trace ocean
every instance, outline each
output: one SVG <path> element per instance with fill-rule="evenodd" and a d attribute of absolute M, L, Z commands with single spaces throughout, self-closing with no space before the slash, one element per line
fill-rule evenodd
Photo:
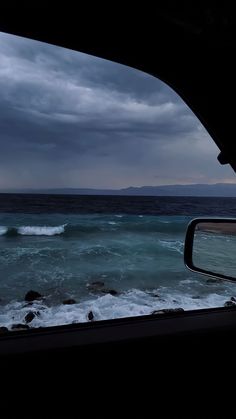
<path fill-rule="evenodd" d="M 231 282 L 213 280 L 208 277 L 193 273 L 186 269 L 183 259 L 184 241 L 187 225 L 191 219 L 200 216 L 234 217 L 236 213 L 236 198 L 166 197 L 52 195 L 23 194 L 0 194 L 0 327 L 14 328 L 18 324 L 31 328 L 43 327 L 151 314 L 157 310 L 179 308 L 186 310 L 219 307 L 236 295 L 236 285 Z M 37 292 L 42 296 L 32 302 L 25 302 L 25 296 L 30 289 Z"/>

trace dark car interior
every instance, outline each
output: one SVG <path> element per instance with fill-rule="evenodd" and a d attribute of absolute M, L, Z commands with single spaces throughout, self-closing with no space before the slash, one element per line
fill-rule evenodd
<path fill-rule="evenodd" d="M 87 324 L 53 327 L 46 329 L 16 332 L 9 336 L 0 335 L 0 369 L 3 393 L 1 405 L 7 413 L 1 417 L 10 417 L 11 409 L 24 410 L 25 415 L 48 417 L 47 403 L 54 412 L 49 417 L 79 417 L 94 412 L 111 416 L 138 413 L 145 417 L 204 417 L 235 417 L 233 392 L 235 375 L 236 312 L 234 307 L 217 308 L 167 314 L 163 316 L 147 316 L 103 321 Z M 22 1 L 12 5 L 2 5 L 0 15 L 0 31 L 27 37 L 87 53 L 130 66 L 151 74 L 168 84 L 186 103 L 199 119 L 219 148 L 219 164 L 229 164 L 236 171 L 236 158 L 234 104 L 235 76 L 235 17 L 234 6 L 226 2 L 219 4 L 207 1 L 203 3 L 177 2 L 137 3 L 129 10 L 118 2 L 104 7 L 100 3 L 86 4 L 71 2 L 45 6 L 39 2 L 29 5 Z"/>

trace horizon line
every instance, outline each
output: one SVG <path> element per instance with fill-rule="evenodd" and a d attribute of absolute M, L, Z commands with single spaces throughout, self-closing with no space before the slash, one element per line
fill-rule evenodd
<path fill-rule="evenodd" d="M 186 184 L 180 183 L 167 184 L 153 185 L 147 185 L 137 186 L 129 185 L 131 186 L 117 188 L 113 187 L 65 187 L 61 186 L 55 187 L 36 187 L 38 188 L 30 187 L 13 187 L 2 189 L 1 187 L 0 192 L 0 193 L 4 193 L 7 191 L 13 191 L 28 190 L 32 191 L 45 190 L 80 190 L 90 190 L 119 191 L 130 189 L 154 188 L 167 187 L 171 187 L 176 186 L 174 187 L 182 186 L 186 187 L 197 186 L 209 186 L 228 185 L 232 185 L 236 186 L 236 180 L 234 184 L 234 182 L 227 182 L 205 183 L 190 183 Z"/>

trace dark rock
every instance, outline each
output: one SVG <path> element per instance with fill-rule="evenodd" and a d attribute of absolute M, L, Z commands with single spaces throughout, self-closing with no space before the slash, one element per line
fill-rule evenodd
<path fill-rule="evenodd" d="M 94 320 L 94 316 L 92 311 L 91 310 L 88 314 L 88 319 L 89 321 L 93 321 Z"/>
<path fill-rule="evenodd" d="M 224 307 L 235 307 L 236 306 L 236 302 L 232 301 L 227 301 L 224 303 Z"/>
<path fill-rule="evenodd" d="M 42 295 L 36 291 L 31 290 L 27 292 L 25 296 L 25 301 L 29 302 L 42 298 Z"/>
<path fill-rule="evenodd" d="M 178 308 L 174 308 L 166 309 L 162 310 L 166 313 L 173 313 L 184 312 L 184 309 L 180 307 Z"/>
<path fill-rule="evenodd" d="M 8 328 L 3 326 L 1 327 L 0 328 L 0 334 L 2 334 L 8 331 Z"/>
<path fill-rule="evenodd" d="M 164 311 L 162 310 L 155 310 L 151 312 L 151 315 L 162 314 L 164 314 Z"/>
<path fill-rule="evenodd" d="M 26 323 L 30 323 L 35 317 L 40 315 L 40 312 L 39 311 L 35 312 L 31 311 L 25 316 L 25 321 Z"/>
<path fill-rule="evenodd" d="M 182 308 L 172 308 L 168 309 L 154 310 L 155 311 L 151 312 L 152 315 L 161 314 L 168 314 L 184 312 L 184 309 Z"/>
<path fill-rule="evenodd" d="M 207 285 L 208 284 L 212 284 L 216 283 L 221 282 L 221 279 L 215 278 L 210 278 L 206 280 Z"/>
<path fill-rule="evenodd" d="M 194 296 L 192 296 L 192 299 L 198 299 L 202 298 L 198 295 Z"/>
<path fill-rule="evenodd" d="M 103 281 L 93 281 L 91 284 L 92 286 L 97 287 L 103 287 L 105 285 Z"/>
<path fill-rule="evenodd" d="M 76 304 L 76 301 L 73 299 L 67 299 L 63 301 L 63 304 L 66 305 Z"/>
<path fill-rule="evenodd" d="M 231 297 L 231 301 L 235 302 L 236 304 L 236 298 L 235 297 Z"/>
<path fill-rule="evenodd" d="M 114 290 L 110 289 L 104 289 L 100 292 L 107 294 L 110 294 L 114 296 L 118 294 L 118 292 Z"/>
<path fill-rule="evenodd" d="M 30 311 L 32 312 L 27 313 L 24 320 L 25 320 L 26 323 L 30 323 L 34 318 L 35 316 L 34 312 Z"/>
<path fill-rule="evenodd" d="M 113 296 L 118 294 L 118 292 L 112 289 L 108 289 L 103 287 L 105 286 L 104 282 L 100 281 L 96 281 L 89 284 L 87 284 L 87 288 L 89 291 L 96 292 L 101 292 L 105 294 L 109 294 L 113 295 Z"/>
<path fill-rule="evenodd" d="M 25 330 L 29 329 L 29 326 L 25 324 L 13 324 L 11 327 L 12 330 Z"/>
<path fill-rule="evenodd" d="M 152 297 L 156 298 L 160 298 L 160 295 L 158 293 L 150 291 L 146 291 L 148 295 L 150 295 Z"/>
<path fill-rule="evenodd" d="M 96 281 L 94 282 L 93 282 L 89 284 L 87 284 L 87 289 L 91 291 L 100 291 L 104 286 L 105 285 L 104 282 L 100 281 Z"/>

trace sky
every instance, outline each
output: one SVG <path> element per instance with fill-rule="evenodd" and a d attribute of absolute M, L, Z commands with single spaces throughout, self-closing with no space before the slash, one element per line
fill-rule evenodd
<path fill-rule="evenodd" d="M 0 190 L 28 188 L 110 188 L 117 189 L 132 186 L 228 182 L 235 183 L 235 174 L 230 167 L 220 165 L 217 160 L 218 148 L 196 117 L 174 91 L 161 81 L 138 70 L 85 54 L 11 35 L 0 33 Z"/>

